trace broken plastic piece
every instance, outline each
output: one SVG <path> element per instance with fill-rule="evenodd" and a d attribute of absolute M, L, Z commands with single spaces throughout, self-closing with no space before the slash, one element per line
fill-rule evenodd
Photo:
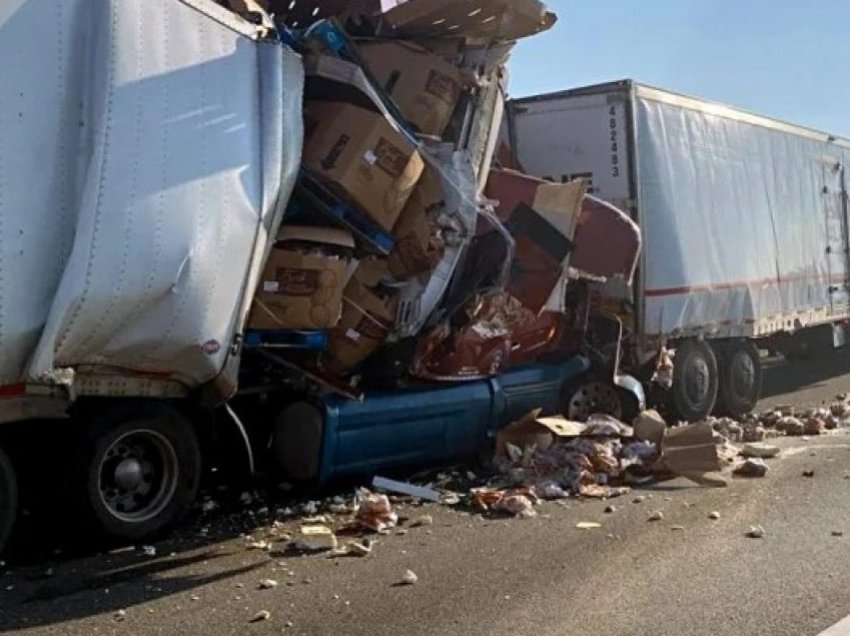
<path fill-rule="evenodd" d="M 375 476 L 372 483 L 373 487 L 378 489 L 390 491 L 433 502 L 438 502 L 440 498 L 439 493 L 432 489 L 381 477 Z"/>

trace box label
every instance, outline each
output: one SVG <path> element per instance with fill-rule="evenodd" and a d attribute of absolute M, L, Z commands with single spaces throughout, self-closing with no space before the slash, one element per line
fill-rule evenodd
<path fill-rule="evenodd" d="M 460 92 L 460 85 L 452 78 L 433 69 L 429 74 L 425 88 L 426 92 L 440 99 L 450 105 L 454 105 Z"/>
<path fill-rule="evenodd" d="M 379 168 L 395 180 L 403 174 L 410 158 L 401 150 L 383 137 L 379 139 L 375 152 L 377 159 L 376 163 Z"/>
<path fill-rule="evenodd" d="M 317 270 L 309 270 L 290 268 L 277 268 L 275 277 L 279 285 L 277 293 L 293 296 L 313 296 L 320 287 L 321 283 L 320 278 L 321 272 Z"/>

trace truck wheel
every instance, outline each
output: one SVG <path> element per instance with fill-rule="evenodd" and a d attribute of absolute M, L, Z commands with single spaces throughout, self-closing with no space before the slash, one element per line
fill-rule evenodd
<path fill-rule="evenodd" d="M 603 413 L 618 419 L 622 417 L 624 410 L 620 392 L 611 382 L 607 382 L 594 377 L 587 377 L 571 385 L 566 392 L 566 399 L 563 414 L 569 420 L 584 422 L 592 415 L 598 413 Z"/>
<path fill-rule="evenodd" d="M 717 398 L 718 388 L 718 369 L 717 360 L 711 347 L 703 341 L 687 340 L 677 347 L 674 360 L 674 371 L 673 384 L 671 388 L 669 408 L 674 418 L 686 421 L 693 422 L 705 419 L 713 409 Z"/>
<path fill-rule="evenodd" d="M 755 407 L 760 396 L 762 383 L 762 371 L 760 355 L 755 345 L 750 341 L 742 341 L 722 345 L 716 349 L 719 365 L 719 385 L 717 407 L 719 413 L 733 417 L 739 417 L 752 411 Z"/>
<path fill-rule="evenodd" d="M 296 402 L 285 407 L 275 421 L 273 439 L 274 456 L 278 466 L 287 477 L 297 481 L 310 481 L 315 479 L 319 473 L 324 423 L 323 415 L 320 409 L 308 402 Z"/>
<path fill-rule="evenodd" d="M 7 455 L 0 448 L 0 554 L 3 553 L 12 533 L 17 513 L 18 497 L 18 488 L 14 468 Z"/>
<path fill-rule="evenodd" d="M 177 412 L 164 404 L 137 402 L 123 405 L 84 423 L 86 431 L 77 471 L 81 488 L 82 506 L 93 529 L 116 538 L 131 540 L 157 536 L 176 524 L 190 508 L 198 491 L 201 474 L 201 455 L 197 436 L 191 424 Z"/>

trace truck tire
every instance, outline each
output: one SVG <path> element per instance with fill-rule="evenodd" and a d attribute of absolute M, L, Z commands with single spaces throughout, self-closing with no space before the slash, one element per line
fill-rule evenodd
<path fill-rule="evenodd" d="M 95 532 L 114 538 L 131 541 L 159 536 L 175 525 L 189 510 L 195 499 L 201 479 L 201 454 L 197 436 L 191 423 L 175 410 L 164 404 L 151 401 L 125 402 L 103 413 L 86 419 L 84 436 L 76 468 L 74 485 L 86 525 Z"/>
<path fill-rule="evenodd" d="M 18 507 L 18 487 L 14 468 L 9 458 L 4 451 L 0 448 L 0 555 L 4 552 L 14 528 Z"/>
<path fill-rule="evenodd" d="M 562 413 L 569 420 L 585 422 L 592 415 L 599 413 L 609 415 L 617 419 L 621 419 L 625 411 L 629 410 L 623 402 L 624 394 L 609 380 L 604 380 L 594 374 L 588 374 L 569 384 L 564 392 L 565 398 Z"/>
<path fill-rule="evenodd" d="M 670 413 L 675 419 L 693 422 L 704 420 L 714 408 L 718 391 L 718 366 L 716 357 L 711 347 L 703 341 L 688 340 L 676 347 L 674 362 L 674 373 L 669 402 Z"/>
<path fill-rule="evenodd" d="M 275 422 L 273 436 L 273 450 L 277 466 L 286 477 L 295 481 L 304 482 L 312 481 L 319 476 L 320 458 L 324 428 L 324 419 L 321 410 L 310 402 L 295 402 L 283 408 Z"/>
<path fill-rule="evenodd" d="M 760 356 L 757 348 L 749 339 L 735 342 L 722 343 L 715 347 L 719 373 L 719 385 L 716 411 L 720 414 L 732 417 L 740 417 L 754 410 L 760 396 L 762 384 L 762 369 Z"/>

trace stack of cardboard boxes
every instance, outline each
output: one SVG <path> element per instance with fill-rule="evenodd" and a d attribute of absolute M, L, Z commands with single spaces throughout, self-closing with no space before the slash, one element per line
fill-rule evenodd
<path fill-rule="evenodd" d="M 287 225 L 286 217 L 257 291 L 248 327 L 265 330 L 328 330 L 328 349 L 322 357 L 322 368 L 338 375 L 362 362 L 382 345 L 394 328 L 397 304 L 396 291 L 383 283 L 387 280 L 401 281 L 431 273 L 443 254 L 437 219 L 443 206 L 443 186 L 439 172 L 427 163 L 419 141 L 439 139 L 447 128 L 465 87 L 463 72 L 451 62 L 444 40 L 439 53 L 408 41 L 372 39 L 358 44 L 362 68 L 345 68 L 345 62 L 315 52 L 306 54 L 307 86 L 304 110 L 305 138 L 301 165 L 336 197 L 394 237 L 394 246 L 388 254 L 376 256 L 358 248 L 351 233 L 337 228 Z M 374 95 L 388 96 L 406 121 L 395 121 Z M 326 68 L 341 80 L 329 91 Z M 351 90 L 367 78 L 372 90 Z M 347 85 L 345 74 L 359 78 Z"/>

